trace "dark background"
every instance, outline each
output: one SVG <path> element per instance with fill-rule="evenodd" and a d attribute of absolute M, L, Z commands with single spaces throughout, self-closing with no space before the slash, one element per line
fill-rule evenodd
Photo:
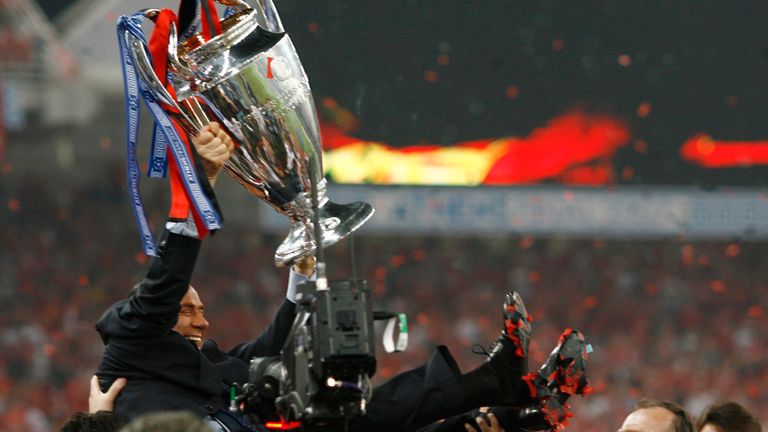
<path fill-rule="evenodd" d="M 631 166 L 637 174 L 629 179 L 617 176 L 620 182 L 645 184 L 768 185 L 768 169 L 751 167 L 715 170 L 699 168 L 680 160 L 678 151 L 684 141 L 701 131 L 721 140 L 768 140 L 766 99 L 767 95 L 768 6 L 760 2 L 686 1 L 554 1 L 519 2 L 494 0 L 480 1 L 284 1 L 278 2 L 284 22 L 296 45 L 317 96 L 332 96 L 362 120 L 358 136 L 399 146 L 429 143 L 446 145 L 466 140 L 514 135 L 524 136 L 556 115 L 575 108 L 610 114 L 628 121 L 635 138 L 646 142 L 647 152 L 637 151 L 632 143 L 621 150 L 614 161 L 617 172 Z M 648 103 L 652 109 L 645 119 L 638 116 L 638 106 Z M 519 93 L 515 99 L 506 95 L 509 86 L 516 86 Z M 630 66 L 618 64 L 619 55 L 629 55 Z M 437 82 L 425 80 L 427 71 L 437 72 Z M 438 62 L 439 55 L 446 55 L 449 61 L 445 67 Z"/>
<path fill-rule="evenodd" d="M 613 161 L 617 174 L 629 167 L 635 174 L 615 176 L 620 183 L 716 186 L 768 184 L 767 167 L 704 169 L 680 160 L 679 147 L 695 133 L 706 133 L 719 140 L 767 140 L 768 61 L 768 4 L 761 2 L 729 2 L 710 0 L 666 1 L 628 0 L 621 1 L 399 0 L 390 1 L 278 0 L 276 5 L 308 72 L 317 101 L 330 96 L 361 120 L 355 136 L 399 147 L 420 144 L 451 145 L 465 140 L 526 135 L 558 114 L 574 109 L 609 114 L 629 122 L 634 141 L 620 150 Z M 45 0 L 38 3 L 54 19 L 68 2 Z M 642 103 L 651 108 L 647 116 L 637 115 Z M 514 98 L 507 94 L 511 85 L 518 91 Z M 628 65 L 618 64 L 621 55 L 630 61 Z"/>

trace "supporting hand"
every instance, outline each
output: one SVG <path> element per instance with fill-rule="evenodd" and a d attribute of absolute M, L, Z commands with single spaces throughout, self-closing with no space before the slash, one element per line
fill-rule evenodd
<path fill-rule="evenodd" d="M 212 187 L 215 183 L 218 175 L 226 162 L 232 154 L 234 148 L 234 144 L 232 140 L 219 124 L 215 122 L 211 122 L 202 129 L 192 140 L 196 150 L 201 159 L 202 165 Z"/>
<path fill-rule="evenodd" d="M 315 257 L 310 255 L 305 257 L 301 258 L 294 263 L 293 267 L 293 271 L 308 277 L 311 277 L 315 270 Z"/>
<path fill-rule="evenodd" d="M 494 414 L 488 412 L 487 416 L 488 420 L 482 417 L 484 416 L 479 416 L 476 418 L 476 422 L 480 428 L 480 432 L 504 432 L 504 429 L 500 425 L 498 420 Z M 469 432 L 478 432 L 477 429 L 472 426 L 468 423 L 465 423 L 465 429 Z"/>
<path fill-rule="evenodd" d="M 128 381 L 124 378 L 119 378 L 115 380 L 107 391 L 102 393 L 99 383 L 98 377 L 95 374 L 90 381 L 89 408 L 89 413 L 95 413 L 99 411 L 113 411 L 115 400 L 117 396 Z"/>

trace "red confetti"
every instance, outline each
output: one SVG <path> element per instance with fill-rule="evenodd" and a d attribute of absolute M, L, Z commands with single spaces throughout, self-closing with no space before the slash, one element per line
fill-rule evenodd
<path fill-rule="evenodd" d="M 10 198 L 7 203 L 8 209 L 15 212 L 20 210 L 20 204 L 19 200 L 15 198 Z"/>
<path fill-rule="evenodd" d="M 632 61 L 631 57 L 627 54 L 623 54 L 618 56 L 617 60 L 618 64 L 624 67 L 627 67 L 631 65 Z"/>
<path fill-rule="evenodd" d="M 653 296 L 657 294 L 659 290 L 657 285 L 654 283 L 650 283 L 646 284 L 644 289 L 645 293 L 649 296 Z"/>
<path fill-rule="evenodd" d="M 376 280 L 383 280 L 385 279 L 387 274 L 387 270 L 386 268 L 382 266 L 383 267 L 378 267 L 374 272 L 374 276 Z"/>
<path fill-rule="evenodd" d="M 755 305 L 749 307 L 747 313 L 750 318 L 759 318 L 764 315 L 764 310 L 759 306 Z"/>
<path fill-rule="evenodd" d="M 144 254 L 140 252 L 136 253 L 134 257 L 134 261 L 138 264 L 143 265 L 147 264 L 148 260 L 148 256 Z"/>
<path fill-rule="evenodd" d="M 593 309 L 598 305 L 598 301 L 596 297 L 594 296 L 589 296 L 584 299 L 583 304 L 584 308 L 590 310 L 588 309 Z"/>
<path fill-rule="evenodd" d="M 417 249 L 411 252 L 411 258 L 415 261 L 422 261 L 426 258 L 426 254 L 424 250 L 422 249 Z"/>
<path fill-rule="evenodd" d="M 643 140 L 639 139 L 634 142 L 633 146 L 634 150 L 638 153 L 644 154 L 647 153 L 647 143 Z"/>
<path fill-rule="evenodd" d="M 406 260 L 404 256 L 402 255 L 395 255 L 390 258 L 390 264 L 394 267 L 399 267 L 404 264 Z"/>
<path fill-rule="evenodd" d="M 422 312 L 421 312 L 417 314 L 416 320 L 419 325 L 423 326 L 427 326 L 429 323 L 429 317 L 426 313 Z"/>
<path fill-rule="evenodd" d="M 634 168 L 630 167 L 627 166 L 622 169 L 621 176 L 623 180 L 630 180 L 634 178 L 635 172 Z"/>
<path fill-rule="evenodd" d="M 528 277 L 529 281 L 533 283 L 539 282 L 541 279 L 541 275 L 539 272 L 535 271 L 531 271 L 530 273 L 529 271 Z"/>
<path fill-rule="evenodd" d="M 331 109 L 335 108 L 339 105 L 338 104 L 335 99 L 334 99 L 330 97 L 327 97 L 323 98 L 322 103 L 325 108 Z"/>
<path fill-rule="evenodd" d="M 682 247 L 681 252 L 681 256 L 682 262 L 684 265 L 689 266 L 693 264 L 694 262 L 694 250 L 692 246 L 690 245 L 686 245 Z"/>
<path fill-rule="evenodd" d="M 520 240 L 519 244 L 521 249 L 528 249 L 534 244 L 534 240 L 533 238 L 529 236 L 525 236 Z"/>
<path fill-rule="evenodd" d="M 386 286 L 384 283 L 380 282 L 376 282 L 374 285 L 374 289 L 373 290 L 374 294 L 378 296 L 382 296 L 386 294 Z"/>
<path fill-rule="evenodd" d="M 718 280 L 714 280 L 710 282 L 710 288 L 713 292 L 720 293 L 721 293 L 725 292 L 726 288 L 725 284 L 722 281 Z"/>
<path fill-rule="evenodd" d="M 637 116 L 641 118 L 646 118 L 651 112 L 651 104 L 648 102 L 642 102 L 637 108 Z"/>

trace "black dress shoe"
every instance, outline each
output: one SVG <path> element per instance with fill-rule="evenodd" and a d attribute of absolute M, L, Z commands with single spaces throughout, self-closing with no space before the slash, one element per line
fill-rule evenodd
<path fill-rule="evenodd" d="M 472 348 L 479 348 L 478 354 L 483 354 L 487 357 L 483 365 L 461 377 L 460 382 L 467 400 L 472 406 L 509 406 L 520 407 L 530 405 L 533 401 L 522 378 L 527 374 L 527 355 L 531 332 L 530 318 L 521 298 L 517 293 L 511 292 L 506 294 L 502 310 L 503 324 L 501 334 L 493 343 L 489 351 L 478 345 Z"/>
<path fill-rule="evenodd" d="M 527 374 L 527 356 L 532 327 L 530 323 L 530 317 L 520 296 L 515 292 L 506 293 L 503 309 L 503 328 L 500 336 L 493 343 L 482 368 L 486 369 L 493 378 L 493 391 L 489 391 L 488 395 L 492 397 L 487 405 L 499 405 L 516 407 L 528 405 L 531 401 L 522 377 Z"/>

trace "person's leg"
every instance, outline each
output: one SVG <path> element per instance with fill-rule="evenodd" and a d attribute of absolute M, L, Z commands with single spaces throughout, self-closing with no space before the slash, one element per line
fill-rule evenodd
<path fill-rule="evenodd" d="M 570 414 L 566 402 L 570 396 L 577 394 L 586 395 L 591 391 L 586 378 L 586 365 L 587 355 L 590 349 L 581 333 L 577 330 L 567 329 L 562 334 L 557 345 L 539 371 L 527 375 L 524 379 L 528 385 L 531 396 L 534 400 L 527 407 L 492 406 L 485 411 L 494 415 L 503 429 L 508 432 L 513 432 L 522 430 L 529 431 L 557 430 L 566 425 Z M 475 409 L 448 418 L 438 423 L 434 423 L 418 431 L 421 432 L 465 432 L 464 423 L 468 424 L 478 430 L 482 429 L 474 422 L 477 417 L 486 415 L 479 410 Z"/>
<path fill-rule="evenodd" d="M 416 369 L 402 373 L 383 384 L 375 388 L 365 416 L 358 421 L 354 430 L 365 431 L 403 431 L 414 430 L 440 419 L 472 408 L 462 396 L 462 391 L 459 381 L 461 374 L 455 361 L 445 346 L 439 346 L 428 363 Z"/>
<path fill-rule="evenodd" d="M 503 328 L 501 334 L 493 344 L 490 352 L 485 352 L 487 358 L 482 366 L 462 376 L 460 380 L 466 398 L 470 400 L 473 407 L 498 405 L 511 406 L 521 406 L 526 405 L 532 401 L 528 391 L 521 378 L 528 373 L 527 357 L 532 328 L 529 315 L 523 302 L 517 292 L 507 293 L 503 307 Z"/>
<path fill-rule="evenodd" d="M 399 375 L 375 389 L 366 414 L 357 425 L 356 430 L 367 431 L 403 431 L 416 430 L 436 421 L 485 405 L 525 406 L 532 402 L 528 389 L 522 378 L 527 372 L 527 353 L 531 330 L 526 309 L 517 293 L 508 293 L 503 307 L 504 327 L 483 365 L 462 376 L 455 361 L 446 347 L 441 346 L 426 365 Z"/>

